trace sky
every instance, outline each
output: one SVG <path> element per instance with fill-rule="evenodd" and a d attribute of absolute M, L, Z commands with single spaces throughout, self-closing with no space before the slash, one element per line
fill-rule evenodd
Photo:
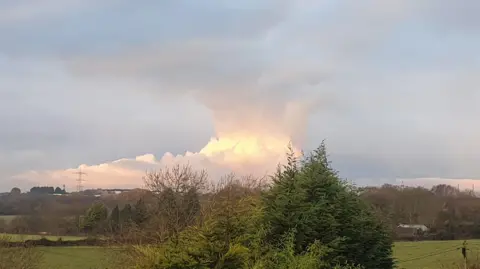
<path fill-rule="evenodd" d="M 480 144 L 479 140 L 480 64 L 480 2 L 475 0 L 363 0 L 316 0 L 197 1 L 177 0 L 154 1 L 92 0 L 0 0 L 0 190 L 6 191 L 16 186 L 26 190 L 35 185 L 66 185 L 70 190 L 75 188 L 75 172 L 80 168 L 87 173 L 85 188 L 142 186 L 144 173 L 179 163 L 192 165 L 196 169 L 207 169 L 213 179 L 229 172 L 266 174 L 283 159 L 286 144 L 291 141 L 297 149 L 309 151 L 325 140 L 333 166 L 343 177 L 362 185 L 403 183 L 427 186 L 438 183 L 473 185 L 480 179 Z"/>

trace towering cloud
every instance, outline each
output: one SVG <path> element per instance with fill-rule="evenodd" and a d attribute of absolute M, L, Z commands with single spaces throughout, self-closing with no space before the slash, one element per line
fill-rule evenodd
<path fill-rule="evenodd" d="M 245 77 L 238 81 L 234 80 L 228 82 L 222 81 L 222 74 L 209 82 L 193 81 L 193 76 L 203 68 L 184 73 L 186 82 L 192 83 L 176 89 L 174 84 L 169 84 L 171 91 L 179 90 L 181 94 L 192 95 L 210 110 L 214 125 L 215 133 L 210 141 L 205 141 L 205 146 L 198 152 L 175 156 L 168 152 L 158 159 L 150 154 L 139 156 L 134 159 L 123 159 L 99 165 L 82 165 L 78 167 L 88 174 L 88 187 L 138 187 L 142 185 L 142 177 L 146 171 L 178 163 L 189 164 L 195 168 L 208 170 L 213 179 L 230 172 L 263 176 L 273 171 L 283 161 L 289 142 L 299 149 L 304 136 L 309 114 L 320 105 L 319 98 L 321 94 L 319 80 L 315 81 L 304 77 L 290 78 L 282 82 L 272 78 L 273 74 L 257 74 L 259 76 Z M 75 168 L 58 171 L 30 172 L 16 176 L 20 178 L 40 181 L 44 183 L 73 182 Z M 161 99 L 164 87 L 159 89 L 152 88 L 145 90 L 155 98 Z M 159 72 L 159 76 L 165 75 Z"/>
<path fill-rule="evenodd" d="M 470 178 L 479 174 L 476 168 L 479 131 L 475 117 L 479 112 L 476 93 L 478 61 L 473 55 L 478 43 L 478 1 L 462 0 L 458 3 L 445 0 L 406 1 L 354 0 L 325 1 L 279 0 L 201 2 L 179 0 L 135 3 L 122 1 L 104 1 L 102 5 L 87 1 L 65 1 L 76 5 L 46 5 L 39 11 L 32 5 L 18 16 L 13 12 L 7 20 L 0 20 L 0 31 L 11 38 L 2 42 L 0 50 L 10 57 L 34 59 L 45 70 L 46 59 L 56 64 L 50 79 L 30 84 L 41 85 L 54 96 L 83 96 L 82 106 L 91 107 L 91 100 L 97 101 L 89 116 L 74 103 L 43 105 L 56 110 L 55 115 L 68 115 L 75 126 L 80 121 L 88 129 L 98 131 L 87 142 L 75 133 L 74 143 L 82 141 L 81 147 L 94 144 L 102 149 L 77 158 L 91 163 L 81 167 L 87 172 L 90 186 L 140 184 L 145 170 L 182 162 L 209 169 L 212 174 L 223 174 L 230 170 L 263 173 L 272 169 L 282 158 L 287 143 L 291 141 L 299 148 L 305 148 L 306 132 L 311 116 L 315 118 L 307 150 L 326 137 L 341 172 L 354 179 L 391 182 L 398 178 L 440 177 Z M 202 136 L 204 147 L 196 144 L 169 150 L 177 153 L 187 149 L 193 152 L 175 156 L 162 150 L 149 149 L 150 145 L 167 143 L 150 132 L 148 142 L 141 143 L 142 132 L 124 131 L 144 119 L 158 119 L 158 129 L 179 129 L 182 124 L 176 123 L 175 114 L 184 109 L 183 120 L 188 122 L 188 113 L 197 113 L 199 103 L 209 112 L 210 120 L 195 125 L 182 140 L 197 136 L 195 128 L 205 131 L 212 123 L 211 139 Z M 39 181 L 64 178 L 72 182 L 72 170 L 26 173 L 18 177 Z M 186 96 L 194 98 L 196 105 L 184 101 L 173 113 L 172 104 Z M 9 85 L 23 84 L 18 89 L 34 89 L 16 76 Z M 129 158 L 94 166 L 103 160 L 123 156 Z M 143 108 L 139 96 L 151 98 Z M 130 145 L 128 153 L 116 151 Z M 157 155 L 133 156 L 156 151 Z M 77 166 L 63 162 L 59 167 Z M 69 157 L 70 151 L 56 158 Z M 129 109 L 143 111 L 136 114 Z"/>

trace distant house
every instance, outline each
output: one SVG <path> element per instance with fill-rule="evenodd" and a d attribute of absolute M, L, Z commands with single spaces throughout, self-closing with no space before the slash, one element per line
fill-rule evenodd
<path fill-rule="evenodd" d="M 396 227 L 401 228 L 414 229 L 419 230 L 423 232 L 428 232 L 428 227 L 422 224 L 400 224 Z"/>
<path fill-rule="evenodd" d="M 429 231 L 428 227 L 424 225 L 418 224 L 399 224 L 396 228 L 395 232 L 396 234 L 397 239 L 410 240 L 416 240 Z"/>

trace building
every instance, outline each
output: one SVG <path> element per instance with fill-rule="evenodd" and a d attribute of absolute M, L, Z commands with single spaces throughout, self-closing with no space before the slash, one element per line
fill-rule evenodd
<path fill-rule="evenodd" d="M 428 227 L 422 224 L 400 224 L 396 227 L 398 228 L 402 228 L 413 229 L 419 230 L 425 233 L 429 231 Z"/>
<path fill-rule="evenodd" d="M 425 225 L 419 224 L 400 224 L 396 227 L 395 232 L 397 241 L 398 240 L 418 240 L 423 237 L 428 233 L 429 229 Z"/>

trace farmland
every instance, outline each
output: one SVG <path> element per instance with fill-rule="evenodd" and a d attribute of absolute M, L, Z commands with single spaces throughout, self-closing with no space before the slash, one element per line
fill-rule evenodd
<path fill-rule="evenodd" d="M 0 238 L 6 238 L 10 241 L 15 242 L 22 242 L 26 240 L 37 240 L 43 238 L 45 238 L 52 241 L 56 241 L 60 239 L 64 241 L 72 241 L 85 239 L 85 237 L 75 236 L 60 236 L 44 235 L 46 236 L 40 235 L 36 235 L 16 234 L 1 234 L 0 232 Z"/>
<path fill-rule="evenodd" d="M 400 242 L 395 244 L 394 251 L 394 255 L 398 262 L 399 269 L 435 269 L 439 268 L 450 269 L 456 269 L 463 261 L 461 253 L 458 247 L 461 247 L 463 241 L 434 241 L 412 242 Z M 39 247 L 38 249 L 42 252 L 43 256 L 42 268 L 49 268 L 70 269 L 93 268 L 109 268 L 117 257 L 112 252 L 119 251 L 98 247 Z M 467 246 L 470 250 L 468 253 L 472 260 L 476 260 L 480 253 L 480 240 L 469 240 Z"/>
<path fill-rule="evenodd" d="M 108 250 L 97 247 L 39 247 L 39 249 L 43 255 L 42 268 L 47 269 L 51 268 L 66 269 L 75 269 L 90 268 L 94 269 L 99 268 L 109 268 L 108 266 L 112 264 L 112 259 L 115 255 L 109 254 Z"/>
<path fill-rule="evenodd" d="M 16 215 L 0 215 L 0 221 L 3 221 L 8 224 L 9 223 L 15 218 L 20 216 Z"/>
<path fill-rule="evenodd" d="M 450 269 L 459 268 L 463 261 L 463 257 L 459 248 L 462 247 L 463 241 L 457 240 L 451 241 L 432 241 L 410 242 L 400 242 L 395 244 L 394 251 L 394 255 L 398 262 L 398 269 L 434 269 L 441 268 Z M 477 261 L 480 253 L 480 240 L 469 240 L 467 243 L 467 249 L 469 249 L 467 256 L 469 256 L 472 261 Z"/>

